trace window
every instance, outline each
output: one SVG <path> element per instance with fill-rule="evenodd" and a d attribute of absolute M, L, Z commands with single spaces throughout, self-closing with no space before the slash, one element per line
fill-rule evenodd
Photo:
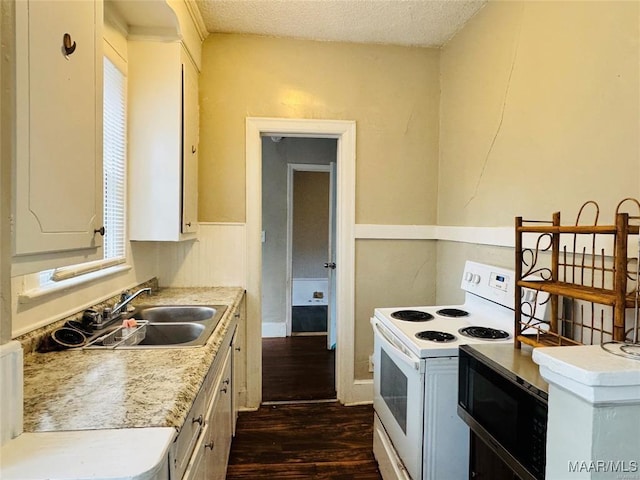
<path fill-rule="evenodd" d="M 104 62 L 104 141 L 104 154 L 103 158 L 104 178 L 104 223 L 106 231 L 104 241 L 104 259 L 125 258 L 126 235 L 125 226 L 125 198 L 126 184 L 125 180 L 126 164 L 126 77 L 106 56 Z"/>
<path fill-rule="evenodd" d="M 103 130 L 103 223 L 105 230 L 103 241 L 103 260 L 43 271 L 39 273 L 39 287 L 118 265 L 125 262 L 126 250 L 126 217 L 125 213 L 126 195 L 126 76 L 112 61 L 104 57 Z"/>

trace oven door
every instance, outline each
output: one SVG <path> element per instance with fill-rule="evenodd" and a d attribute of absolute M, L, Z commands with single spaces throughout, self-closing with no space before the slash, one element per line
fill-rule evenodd
<path fill-rule="evenodd" d="M 374 317 L 371 321 L 374 331 L 374 408 L 396 452 L 410 476 L 414 480 L 420 480 L 422 476 L 423 412 L 425 369 L 425 362 L 407 349 L 398 339 Z"/>

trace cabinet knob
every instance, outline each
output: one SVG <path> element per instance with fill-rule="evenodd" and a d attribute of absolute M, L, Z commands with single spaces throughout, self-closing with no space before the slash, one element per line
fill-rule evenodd
<path fill-rule="evenodd" d="M 104 236 L 106 232 L 106 230 L 104 226 L 103 226 L 98 229 L 94 229 L 94 236 L 97 232 L 98 233 L 102 236 Z"/>
<path fill-rule="evenodd" d="M 224 386 L 220 391 L 220 392 L 225 393 L 227 393 L 228 389 L 227 386 Z"/>
<path fill-rule="evenodd" d="M 212 441 L 204 445 L 204 448 L 207 449 L 207 448 L 211 450 L 213 450 L 214 446 L 214 442 Z"/>
<path fill-rule="evenodd" d="M 201 413 L 198 418 L 194 418 L 192 419 L 192 423 L 197 423 L 202 426 L 203 422 L 203 417 Z"/>
<path fill-rule="evenodd" d="M 185 225 L 189 227 L 191 227 L 192 223 L 191 222 L 187 222 Z"/>
<path fill-rule="evenodd" d="M 194 154 L 195 154 L 197 150 L 195 146 L 192 145 L 191 150 L 193 155 Z"/>
<path fill-rule="evenodd" d="M 235 350 L 239 352 L 241 351 L 241 347 L 235 347 Z"/>
<path fill-rule="evenodd" d="M 63 36 L 63 50 L 65 54 L 66 58 L 67 57 L 72 54 L 73 54 L 76 49 L 76 42 L 72 41 L 71 37 L 69 33 L 65 33 Z"/>

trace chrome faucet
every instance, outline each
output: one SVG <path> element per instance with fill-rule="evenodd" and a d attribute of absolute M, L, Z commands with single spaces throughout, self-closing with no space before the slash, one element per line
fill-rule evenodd
<path fill-rule="evenodd" d="M 143 288 L 134 293 L 129 296 L 125 291 L 121 296 L 121 301 L 116 303 L 112 309 L 105 309 L 104 315 L 105 317 L 105 321 L 108 322 L 118 319 L 121 315 L 124 308 L 133 300 L 138 296 L 143 293 L 151 293 L 151 288 Z"/>

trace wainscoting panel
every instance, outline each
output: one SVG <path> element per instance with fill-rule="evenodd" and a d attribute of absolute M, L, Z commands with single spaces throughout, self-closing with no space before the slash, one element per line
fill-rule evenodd
<path fill-rule="evenodd" d="M 221 286 L 233 286 L 246 287 L 247 270 L 246 235 L 245 223 L 200 223 L 197 241 L 174 243 L 159 243 L 159 278 L 161 286 L 176 287 Z M 506 247 L 513 247 L 515 236 L 513 227 L 477 227 L 418 225 L 377 225 L 357 224 L 355 228 L 355 239 L 396 239 L 400 240 L 421 239 L 441 240 Z M 576 246 L 566 244 L 567 252 L 581 251 L 583 239 L 579 238 Z M 526 248 L 535 248 L 535 238 L 529 236 L 524 239 Z M 603 249 L 606 255 L 610 255 L 613 246 L 606 244 L 597 246 Z"/>
<path fill-rule="evenodd" d="M 230 286 L 241 287 L 246 287 L 246 231 L 245 224 L 239 223 L 199 223 L 198 240 L 194 241 L 175 243 L 161 243 L 159 249 L 159 281 L 161 286 L 168 287 Z"/>

